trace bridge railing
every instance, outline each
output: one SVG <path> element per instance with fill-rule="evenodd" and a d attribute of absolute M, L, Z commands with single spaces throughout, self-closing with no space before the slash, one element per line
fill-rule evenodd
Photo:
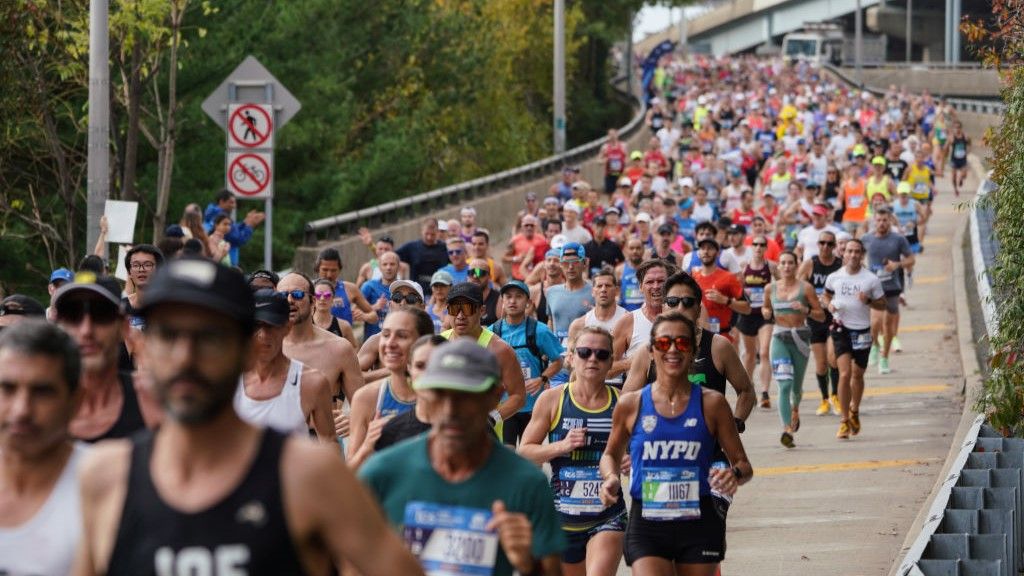
<path fill-rule="evenodd" d="M 602 137 L 569 150 L 525 165 L 482 177 L 409 196 L 375 206 L 356 210 L 308 222 L 304 230 L 304 246 L 315 246 L 322 240 L 338 240 L 364 226 L 371 229 L 409 219 L 485 196 L 492 193 L 548 176 L 566 165 L 575 165 L 596 155 L 603 144 L 607 141 L 607 137 Z M 611 82 L 621 98 L 628 101 L 637 111 L 630 121 L 619 130 L 620 139 L 627 140 L 643 127 L 645 110 L 639 97 L 619 88 L 619 84 L 624 84 L 626 77 L 620 76 Z"/>

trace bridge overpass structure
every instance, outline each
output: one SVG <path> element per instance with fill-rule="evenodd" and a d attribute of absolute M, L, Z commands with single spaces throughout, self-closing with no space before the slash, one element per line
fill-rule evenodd
<path fill-rule="evenodd" d="M 647 37 L 637 44 L 638 53 L 646 53 L 663 40 L 685 40 L 686 49 L 718 56 L 780 46 L 784 34 L 802 29 L 806 23 L 829 22 L 839 23 L 847 32 L 854 32 L 855 14 L 862 11 L 865 33 L 885 35 L 888 54 L 886 61 L 904 61 L 909 37 L 911 61 L 954 64 L 971 59 L 969 52 L 963 44 L 958 27 L 962 17 L 984 17 L 990 9 L 988 3 L 978 0 L 729 0 L 716 4 L 700 15 Z"/>

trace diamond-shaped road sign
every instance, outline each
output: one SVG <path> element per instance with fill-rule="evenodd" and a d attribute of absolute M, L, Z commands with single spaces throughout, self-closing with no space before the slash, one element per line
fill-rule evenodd
<path fill-rule="evenodd" d="M 284 126 L 301 108 L 300 102 L 254 57 L 250 55 L 243 60 L 201 105 L 204 112 L 226 131 L 228 124 L 228 105 L 232 103 L 261 103 L 273 105 L 276 114 L 275 123 L 277 128 Z"/>

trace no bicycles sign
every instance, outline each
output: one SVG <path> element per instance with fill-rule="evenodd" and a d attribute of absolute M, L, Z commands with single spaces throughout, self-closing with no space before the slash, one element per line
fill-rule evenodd
<path fill-rule="evenodd" d="M 272 152 L 252 152 L 230 151 L 227 155 L 227 185 L 229 190 L 237 196 L 252 199 L 273 197 Z"/>

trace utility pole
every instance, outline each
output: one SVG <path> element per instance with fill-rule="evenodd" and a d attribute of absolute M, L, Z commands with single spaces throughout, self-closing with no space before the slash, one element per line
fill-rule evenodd
<path fill-rule="evenodd" d="M 863 88 L 862 64 L 863 64 L 863 18 L 861 0 L 856 0 L 855 23 L 855 76 L 858 87 Z"/>
<path fill-rule="evenodd" d="M 908 65 L 912 60 L 912 20 L 913 0 L 907 0 L 906 21 L 905 39 L 906 41 L 905 58 Z"/>
<path fill-rule="evenodd" d="M 679 52 L 685 55 L 687 53 L 688 31 L 688 20 L 685 13 L 685 7 L 680 7 L 680 19 L 679 26 L 680 30 L 679 39 Z"/>
<path fill-rule="evenodd" d="M 633 14 L 630 13 L 629 18 L 625 50 L 625 57 L 624 68 L 626 75 L 627 92 L 631 96 L 635 95 L 633 73 L 634 75 L 633 66 L 634 55 L 633 48 Z"/>
<path fill-rule="evenodd" d="M 553 93 L 554 153 L 559 154 L 564 152 L 566 147 L 565 114 L 565 0 L 555 0 L 554 7 L 554 66 Z"/>
<path fill-rule="evenodd" d="M 962 14 L 962 0 L 953 0 L 953 11 L 951 17 L 951 23 L 952 27 L 950 32 L 951 42 L 951 57 L 950 62 L 954 64 L 959 64 L 960 60 L 960 47 L 961 49 L 959 26 Z"/>
<path fill-rule="evenodd" d="M 110 189 L 110 151 L 109 144 L 110 122 L 110 104 L 108 0 L 90 0 L 90 26 L 88 116 L 87 193 L 87 239 L 84 253 L 91 253 L 99 235 L 99 221 L 104 212 Z"/>

